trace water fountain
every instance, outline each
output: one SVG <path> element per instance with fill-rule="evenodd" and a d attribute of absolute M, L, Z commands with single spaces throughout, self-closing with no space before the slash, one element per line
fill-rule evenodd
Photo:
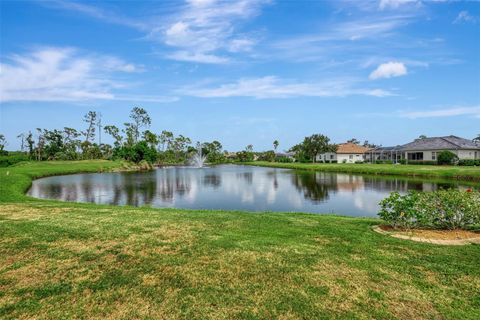
<path fill-rule="evenodd" d="M 198 168 L 202 168 L 204 165 L 206 158 L 207 157 L 202 154 L 202 149 L 203 145 L 199 142 L 197 142 L 197 150 L 195 154 L 193 156 L 190 162 L 192 163 L 190 164 Z"/>

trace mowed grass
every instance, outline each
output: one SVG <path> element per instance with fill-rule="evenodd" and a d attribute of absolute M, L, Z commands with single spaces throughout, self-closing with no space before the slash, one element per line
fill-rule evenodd
<path fill-rule="evenodd" d="M 350 218 L 328 215 L 281 213 L 256 214 L 243 212 L 203 211 L 105 206 L 37 200 L 25 197 L 23 193 L 31 177 L 64 172 L 103 170 L 119 168 L 123 164 L 94 161 L 71 163 L 34 163 L 0 169 L 0 319 L 34 318 L 39 319 L 275 319 L 477 319 L 480 312 L 480 246 L 438 246 L 407 241 L 384 236 L 371 231 L 371 226 L 379 222 L 375 219 Z"/>
<path fill-rule="evenodd" d="M 452 178 L 464 180 L 480 181 L 480 167 L 456 166 L 422 165 L 404 165 L 382 164 L 352 164 L 302 163 L 283 163 L 260 161 L 246 163 L 251 165 L 273 167 L 292 169 L 337 172 L 365 174 L 398 175 L 417 177 Z"/>

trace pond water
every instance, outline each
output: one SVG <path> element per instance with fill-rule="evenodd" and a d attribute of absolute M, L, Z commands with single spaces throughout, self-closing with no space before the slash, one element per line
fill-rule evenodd
<path fill-rule="evenodd" d="M 182 208 L 201 209 L 222 209 L 226 210 L 331 213 L 353 216 L 376 216 L 379 209 L 378 203 L 392 191 L 406 192 L 407 190 L 432 191 L 441 188 L 467 188 L 461 182 L 451 181 L 440 182 L 426 179 L 412 179 L 397 177 L 355 175 L 340 173 L 312 172 L 273 168 L 233 165 L 221 165 L 207 168 L 175 167 L 167 167 L 145 172 L 98 173 L 94 174 L 78 174 L 43 178 L 34 181 L 28 194 L 34 197 L 67 201 L 103 204 Z"/>

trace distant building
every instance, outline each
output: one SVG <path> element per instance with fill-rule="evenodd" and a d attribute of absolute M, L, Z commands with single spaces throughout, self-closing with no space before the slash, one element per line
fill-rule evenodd
<path fill-rule="evenodd" d="M 436 161 L 439 153 L 445 150 L 455 153 L 459 159 L 480 159 L 480 145 L 470 140 L 451 135 L 452 136 L 436 137 L 417 139 L 410 143 L 405 144 L 401 148 L 404 154 L 403 157 L 408 160 L 419 161 Z"/>
<path fill-rule="evenodd" d="M 329 162 L 348 163 L 363 162 L 365 159 L 365 153 L 369 151 L 370 149 L 366 147 L 352 143 L 343 143 L 338 145 L 336 152 L 329 152 L 318 154 L 316 158 L 316 162 Z"/>
<path fill-rule="evenodd" d="M 396 163 L 403 159 L 407 161 L 436 161 L 439 153 L 446 150 L 455 153 L 459 159 L 480 159 L 480 145 L 470 140 L 451 135 L 452 136 L 420 138 L 404 145 L 392 147 L 379 147 L 369 150 L 365 155 L 365 161 L 369 162 L 390 160 L 394 163 Z"/>

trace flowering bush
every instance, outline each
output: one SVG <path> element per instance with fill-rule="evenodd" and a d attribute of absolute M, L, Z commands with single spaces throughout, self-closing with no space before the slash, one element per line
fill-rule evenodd
<path fill-rule="evenodd" d="M 475 226 L 480 226 L 480 191 L 469 190 L 455 190 L 441 190 L 433 192 L 421 192 L 411 191 L 404 195 L 394 192 L 388 197 L 380 202 L 381 209 L 378 215 L 384 220 L 395 228 L 417 228 L 452 229 L 465 228 Z"/>

